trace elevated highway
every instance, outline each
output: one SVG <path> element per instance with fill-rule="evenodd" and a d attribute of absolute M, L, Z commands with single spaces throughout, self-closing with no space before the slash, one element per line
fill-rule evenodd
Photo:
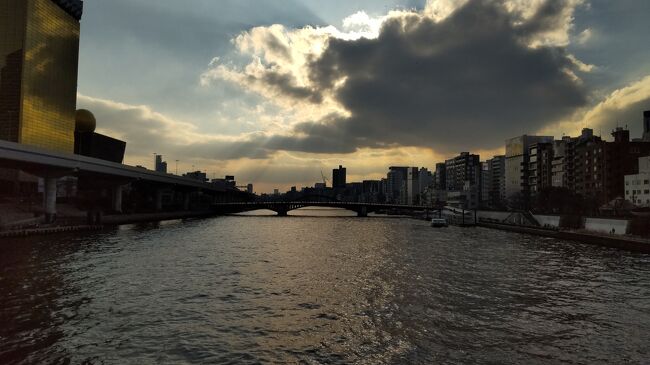
<path fill-rule="evenodd" d="M 0 140 L 0 168 L 19 170 L 44 179 L 43 208 L 47 221 L 52 220 L 56 215 L 57 185 L 58 180 L 63 177 L 76 177 L 83 180 L 94 189 L 110 196 L 112 211 L 122 212 L 122 196 L 125 186 L 136 184 L 144 185 L 157 211 L 163 210 L 163 195 L 165 191 L 172 191 L 183 196 L 183 209 L 187 210 L 190 203 L 190 195 L 197 193 L 213 196 L 214 202 L 230 194 L 245 194 L 235 190 L 229 190 L 224 187 L 180 176 L 152 171 L 146 169 L 74 154 L 56 152 L 18 143 Z"/>

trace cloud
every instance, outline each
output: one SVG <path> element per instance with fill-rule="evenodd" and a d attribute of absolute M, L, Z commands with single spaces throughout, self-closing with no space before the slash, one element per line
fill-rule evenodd
<path fill-rule="evenodd" d="M 148 156 L 155 152 L 187 159 L 198 158 L 209 158 L 218 161 L 243 158 L 260 159 L 269 157 L 269 150 L 264 148 L 262 143 L 266 138 L 265 133 L 249 133 L 234 137 L 201 133 L 194 124 L 175 120 L 155 111 L 147 106 L 140 106 L 130 105 L 109 100 L 95 98 L 79 94 L 77 98 L 77 108 L 89 109 L 93 112 L 98 122 L 98 132 L 127 141 L 127 153 L 132 156 Z"/>
<path fill-rule="evenodd" d="M 650 75 L 625 87 L 612 92 L 609 96 L 586 113 L 582 119 L 583 124 L 591 128 L 613 128 L 616 126 L 629 126 L 633 137 L 641 137 L 643 130 L 643 111 L 650 110 Z"/>
<path fill-rule="evenodd" d="M 594 33 L 592 29 L 588 28 L 579 33 L 576 40 L 579 45 L 586 45 L 592 38 Z"/>
<path fill-rule="evenodd" d="M 333 140 L 336 136 L 294 133 L 286 133 L 281 130 L 244 133 L 234 136 L 204 133 L 191 123 L 177 120 L 153 110 L 148 106 L 140 105 L 131 105 L 110 100 L 95 98 L 81 94 L 77 95 L 77 107 L 92 110 L 98 121 L 98 132 L 127 141 L 127 154 L 134 156 L 150 156 L 153 152 L 188 159 L 208 159 L 216 161 L 225 161 L 245 158 L 252 159 L 266 159 L 271 157 L 278 151 L 290 151 L 312 153 L 354 153 L 355 147 L 343 140 Z"/>
<path fill-rule="evenodd" d="M 162 154 L 169 163 L 170 171 L 176 169 L 175 160 L 180 160 L 179 173 L 199 168 L 211 177 L 235 174 L 240 182 L 254 182 L 258 191 L 270 191 L 274 188 L 288 189 L 291 185 L 310 186 L 320 179 L 321 169 L 328 177 L 333 166 L 344 164 L 350 168 L 350 179 L 378 179 L 385 175 L 387 166 L 392 164 L 422 166 L 431 165 L 433 161 L 441 160 L 448 156 L 435 154 L 431 149 L 409 148 L 357 149 L 353 159 L 349 154 L 354 148 L 344 141 L 338 141 L 339 148 L 332 148 L 337 142 L 323 136 L 295 135 L 265 132 L 245 133 L 238 136 L 228 136 L 204 133 L 191 123 L 177 120 L 153 110 L 147 106 L 132 105 L 78 94 L 77 106 L 93 111 L 98 121 L 98 132 L 127 141 L 126 163 L 133 165 L 138 164 L 151 167 L 152 153 Z"/>
<path fill-rule="evenodd" d="M 590 65 L 582 62 L 566 50 L 574 10 L 582 1 L 538 0 L 531 3 L 513 0 L 491 1 L 430 1 L 422 11 L 411 10 L 393 11 L 380 19 L 357 13 L 346 22 L 348 28 L 340 31 L 333 27 L 290 29 L 281 26 L 257 27 L 237 37 L 234 42 L 241 55 L 252 57 L 245 69 L 219 63 L 204 74 L 204 81 L 228 80 L 251 92 L 257 93 L 285 108 L 299 111 L 293 127 L 293 135 L 299 138 L 275 139 L 274 143 L 293 143 L 292 149 L 339 152 L 352 151 L 358 148 L 393 148 L 397 146 L 412 146 L 434 148 L 442 152 L 457 150 L 496 148 L 507 137 L 534 131 L 563 118 L 587 104 L 587 94 L 578 75 L 591 70 Z"/>

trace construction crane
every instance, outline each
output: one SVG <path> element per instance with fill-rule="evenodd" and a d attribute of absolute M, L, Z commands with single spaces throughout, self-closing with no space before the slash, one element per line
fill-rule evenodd
<path fill-rule="evenodd" d="M 327 181 L 328 181 L 324 174 L 323 173 L 322 169 L 321 171 L 321 176 L 323 180 L 324 185 L 327 186 Z"/>

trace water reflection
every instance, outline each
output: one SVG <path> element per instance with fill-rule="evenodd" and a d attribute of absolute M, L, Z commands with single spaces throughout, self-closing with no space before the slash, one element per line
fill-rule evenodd
<path fill-rule="evenodd" d="M 397 363 L 642 363 L 648 356 L 645 342 L 650 334 L 650 269 L 648 256 L 485 229 L 432 229 L 423 220 L 345 217 L 346 210 L 296 210 L 298 217 L 240 216 L 129 226 L 90 236 L 31 239 L 1 243 L 0 283 L 2 318 L 0 363 L 88 362 L 93 363 L 279 363 L 283 362 L 392 364 Z"/>

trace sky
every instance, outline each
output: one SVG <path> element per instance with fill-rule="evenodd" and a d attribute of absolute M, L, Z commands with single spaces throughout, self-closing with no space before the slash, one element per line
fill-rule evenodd
<path fill-rule="evenodd" d="M 348 168 L 348 181 L 384 178 L 389 166 L 417 166 L 430 168 L 464 150 L 480 154 L 483 160 L 504 152 L 504 140 L 523 134 L 576 135 L 586 126 L 606 138 L 615 126 L 628 126 L 634 137 L 642 134 L 642 110 L 650 110 L 650 2 L 646 0 L 327 0 L 86 0 L 81 32 L 78 107 L 91 110 L 98 120 L 98 132 L 128 141 L 125 163 L 153 167 L 153 153 L 162 154 L 172 173 L 202 169 L 211 178 L 234 175 L 241 186 L 252 182 L 259 193 L 312 185 L 341 163 Z"/>

